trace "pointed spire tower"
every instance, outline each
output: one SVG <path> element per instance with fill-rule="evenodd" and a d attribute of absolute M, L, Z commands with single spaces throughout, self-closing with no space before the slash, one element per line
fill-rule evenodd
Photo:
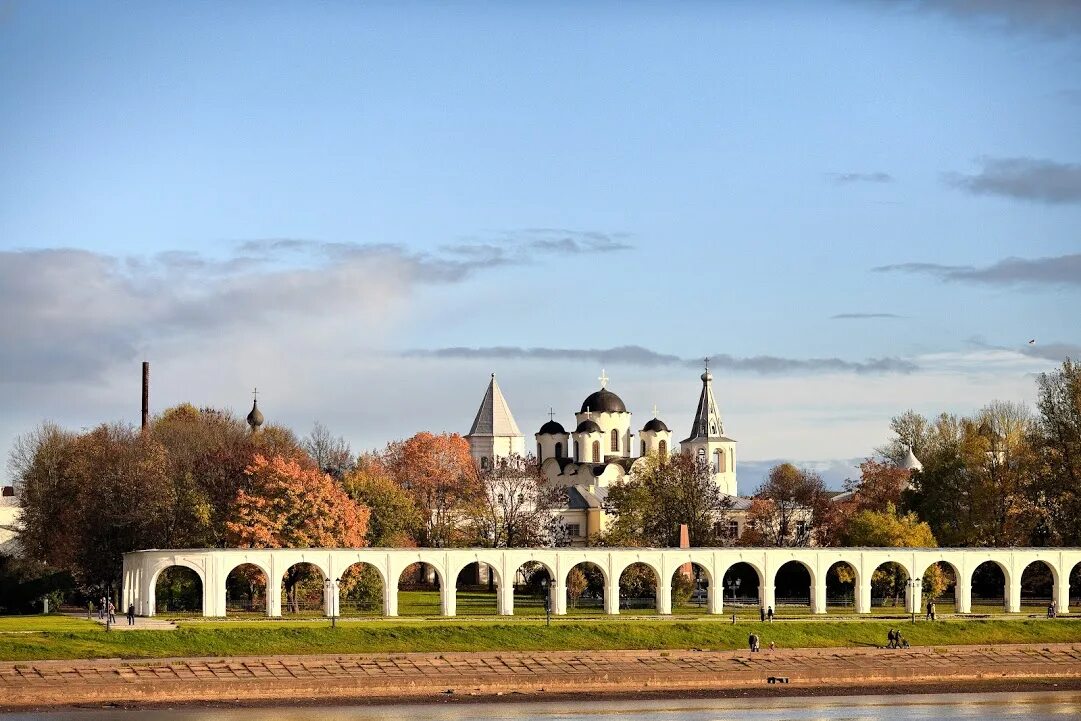
<path fill-rule="evenodd" d="M 490 381 L 470 430 L 466 437 L 469 443 L 472 456 L 477 464 L 483 468 L 489 467 L 494 461 L 514 454 L 525 455 L 525 444 L 524 437 L 516 423 L 508 404 L 496 380 L 493 372 Z"/>
<path fill-rule="evenodd" d="M 732 496 L 736 495 L 735 445 L 736 441 L 725 436 L 720 413 L 712 389 L 713 377 L 708 368 L 708 358 L 706 358 L 704 371 L 701 375 L 702 388 L 695 416 L 691 426 L 690 436 L 681 442 L 681 449 L 685 452 L 690 453 L 709 465 L 712 478 L 724 494 Z"/>

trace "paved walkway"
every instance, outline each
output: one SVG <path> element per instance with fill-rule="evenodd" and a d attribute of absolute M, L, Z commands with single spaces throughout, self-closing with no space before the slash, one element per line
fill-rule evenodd
<path fill-rule="evenodd" d="M 919 648 L 909 650 L 865 649 L 811 649 L 746 652 L 645 651 L 514 653 L 380 654 L 213 659 L 51 661 L 0 663 L 0 709 L 90 703 L 163 703 L 207 701 L 267 701 L 277 699 L 382 699 L 421 700 L 442 695 L 486 695 L 584 692 L 701 691 L 762 687 L 770 676 L 788 677 L 791 684 L 812 687 L 864 686 L 990 679 L 1081 679 L 1081 644 Z"/>

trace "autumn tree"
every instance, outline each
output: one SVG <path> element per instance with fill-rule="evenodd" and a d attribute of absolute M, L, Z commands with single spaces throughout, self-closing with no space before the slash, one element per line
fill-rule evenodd
<path fill-rule="evenodd" d="M 230 545 L 237 547 L 264 548 L 358 548 L 364 545 L 370 510 L 349 497 L 339 484 L 320 470 L 304 467 L 295 460 L 276 456 L 269 459 L 258 453 L 246 471 L 251 485 L 239 492 L 234 507 L 234 518 L 227 523 Z M 284 583 L 288 601 L 295 612 L 299 611 L 296 595 L 296 587 L 304 578 L 304 569 L 297 564 L 286 572 Z"/>
<path fill-rule="evenodd" d="M 374 455 L 368 454 L 360 457 L 353 471 L 347 474 L 343 480 L 343 487 L 352 499 L 371 510 L 366 537 L 367 545 L 381 547 L 407 547 L 416 545 L 416 536 L 424 526 L 424 519 L 417 508 L 412 495 L 400 487 L 391 477 L 380 459 Z"/>
<path fill-rule="evenodd" d="M 749 530 L 744 533 L 743 541 L 749 544 L 775 546 L 806 546 L 812 543 L 816 529 L 821 525 L 828 503 L 824 483 L 818 474 L 806 469 L 800 469 L 789 463 L 783 463 L 771 468 L 765 481 L 755 492 L 748 514 Z"/>
<path fill-rule="evenodd" d="M 510 548 L 562 544 L 565 535 L 557 510 L 566 505 L 566 488 L 546 484 L 535 458 L 513 456 L 501 458 L 478 472 L 476 499 L 463 508 L 462 512 L 472 542 L 482 546 Z"/>
<path fill-rule="evenodd" d="M 900 514 L 892 503 L 881 511 L 866 509 L 856 513 L 849 519 L 844 531 L 844 544 L 850 546 L 921 548 L 934 547 L 938 545 L 929 524 L 921 521 L 914 513 Z M 898 564 L 889 564 L 876 569 L 871 580 L 873 594 L 879 597 L 892 597 L 897 599 L 904 590 L 907 579 L 903 570 Z M 940 577 L 941 572 L 936 565 L 928 573 L 928 582 L 933 596 L 945 585 Z M 840 575 L 842 581 L 852 580 L 845 577 L 850 571 L 845 566 Z"/>
<path fill-rule="evenodd" d="M 421 432 L 405 440 L 389 444 L 383 454 L 383 462 L 397 484 L 411 494 L 423 520 L 418 539 L 419 545 L 438 547 L 453 545 L 460 540 L 459 510 L 468 504 L 474 502 L 478 494 L 477 474 L 467 441 L 458 434 L 436 434 Z"/>
<path fill-rule="evenodd" d="M 667 458 L 650 456 L 641 460 L 633 475 L 610 487 L 604 508 L 615 517 L 609 534 L 616 545 L 647 545 L 661 547 L 675 547 L 679 545 L 680 525 L 686 523 L 692 544 L 698 546 L 716 546 L 724 542 L 718 530 L 727 527 L 725 521 L 731 508 L 731 500 L 723 494 L 713 481 L 708 462 L 688 454 L 677 454 Z"/>

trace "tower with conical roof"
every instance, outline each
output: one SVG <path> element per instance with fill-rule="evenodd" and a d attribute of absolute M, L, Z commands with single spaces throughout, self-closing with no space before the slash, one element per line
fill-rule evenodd
<path fill-rule="evenodd" d="M 488 467 L 496 461 L 514 455 L 525 456 L 525 444 L 524 437 L 516 423 L 508 404 L 496 380 L 496 376 L 492 372 L 490 381 L 470 430 L 466 437 L 474 460 L 482 469 Z"/>
<path fill-rule="evenodd" d="M 706 359 L 705 369 L 701 376 L 702 388 L 695 416 L 691 426 L 690 436 L 681 442 L 681 450 L 696 457 L 702 462 L 708 464 L 712 478 L 723 494 L 734 496 L 737 492 L 735 447 L 736 441 L 725 436 L 721 416 L 712 389 L 712 381 L 713 377 L 708 368 L 708 359 Z"/>

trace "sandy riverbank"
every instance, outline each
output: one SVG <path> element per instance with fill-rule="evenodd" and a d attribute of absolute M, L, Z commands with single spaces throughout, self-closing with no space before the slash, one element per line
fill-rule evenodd
<path fill-rule="evenodd" d="M 554 700 L 574 696 L 622 698 L 769 696 L 1057 690 L 1081 689 L 1081 644 L 999 646 L 995 648 L 947 647 L 895 651 L 883 649 L 800 649 L 752 654 L 746 652 L 644 651 L 467 654 L 384 654 L 216 659 L 171 659 L 148 661 L 52 661 L 0 664 L 0 710 L 67 707 L 207 706 L 369 704 L 434 702 L 447 703 Z M 769 676 L 788 678 L 788 683 L 768 684 Z"/>

